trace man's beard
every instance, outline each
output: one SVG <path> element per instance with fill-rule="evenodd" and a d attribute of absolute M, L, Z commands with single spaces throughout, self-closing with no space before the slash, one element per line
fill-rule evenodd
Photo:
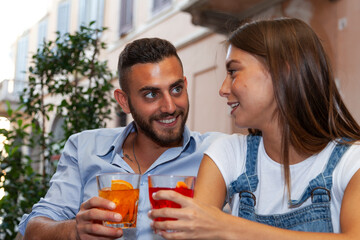
<path fill-rule="evenodd" d="M 145 135 L 161 146 L 166 147 L 175 143 L 179 143 L 182 138 L 187 118 L 188 116 L 189 108 L 188 106 L 187 111 L 183 109 L 177 110 L 172 114 L 164 113 L 150 117 L 147 122 L 135 109 L 131 103 L 130 99 L 128 99 L 128 102 L 131 113 L 134 120 L 137 125 Z M 151 122 L 161 119 L 163 119 L 170 116 L 177 117 L 182 115 L 182 121 L 178 132 L 174 132 L 173 130 L 177 130 L 178 128 L 167 131 L 165 130 L 160 132 L 160 134 L 156 132 L 151 125 Z M 166 133 L 162 135 L 161 133 Z"/>

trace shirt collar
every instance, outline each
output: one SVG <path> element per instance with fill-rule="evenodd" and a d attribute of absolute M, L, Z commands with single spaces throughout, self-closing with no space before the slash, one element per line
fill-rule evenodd
<path fill-rule="evenodd" d="M 111 162 L 112 162 L 114 158 L 116 153 L 121 153 L 123 144 L 127 137 L 130 133 L 135 131 L 135 124 L 136 123 L 132 122 L 131 123 L 127 125 L 123 131 L 121 133 L 117 135 L 113 141 L 109 141 L 109 143 L 104 142 L 98 146 L 96 153 L 97 156 L 102 157 L 103 157 L 111 153 Z M 196 142 L 191 134 L 191 132 L 188 128 L 187 126 L 184 127 L 183 140 L 182 151 L 184 151 L 192 142 L 192 144 L 196 144 Z M 108 145 L 108 147 L 102 147 L 105 146 Z M 195 148 L 196 150 L 196 146 L 192 146 Z"/>
<path fill-rule="evenodd" d="M 97 147 L 96 155 L 100 157 L 103 157 L 111 153 L 112 155 L 111 159 L 113 159 L 115 154 L 120 151 L 121 151 L 123 144 L 125 140 L 130 133 L 135 131 L 135 127 L 134 122 L 132 122 L 126 126 L 122 132 L 121 130 L 117 136 L 112 141 L 106 142 L 102 142 L 101 146 Z"/>
<path fill-rule="evenodd" d="M 196 143 L 193 136 L 192 137 L 191 132 L 185 124 L 185 126 L 183 136 L 183 145 L 182 147 L 183 151 L 190 143 L 191 140 L 194 144 Z"/>

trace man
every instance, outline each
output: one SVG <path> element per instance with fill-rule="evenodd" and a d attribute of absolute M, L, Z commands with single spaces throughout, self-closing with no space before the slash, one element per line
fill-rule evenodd
<path fill-rule="evenodd" d="M 147 214 L 150 208 L 148 193 L 147 176 L 151 174 L 196 175 L 204 151 L 212 141 L 220 135 L 216 133 L 201 134 L 189 131 L 185 124 L 189 110 L 189 104 L 187 90 L 187 81 L 184 76 L 182 64 L 173 45 L 165 40 L 154 38 L 136 40 L 125 47 L 119 58 L 118 70 L 121 89 L 116 89 L 114 95 L 124 112 L 132 114 L 134 121 L 125 128 L 90 130 L 71 136 L 66 144 L 56 172 L 51 181 L 51 186 L 45 197 L 35 204 L 31 213 L 24 216 L 19 226 L 20 231 L 26 239 L 51 239 L 55 236 L 59 239 L 114 239 L 122 236 L 122 229 L 109 228 L 101 224 L 102 220 L 119 221 L 121 216 L 105 210 L 114 208 L 113 203 L 97 196 L 96 175 L 105 172 L 126 172 L 142 174 L 141 181 L 137 223 L 137 239 L 153 239 L 159 237 L 153 234 Z"/>

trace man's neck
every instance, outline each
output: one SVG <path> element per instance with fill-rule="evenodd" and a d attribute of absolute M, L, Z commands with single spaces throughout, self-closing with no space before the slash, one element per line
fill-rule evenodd
<path fill-rule="evenodd" d="M 162 145 L 158 143 L 144 134 L 140 132 L 138 132 L 135 136 L 135 148 L 140 149 L 142 150 L 140 151 L 136 151 L 136 153 L 140 152 L 140 154 L 143 154 L 147 156 L 154 156 L 154 161 L 151 162 L 154 162 L 163 153 L 170 148 L 172 148 L 182 146 L 183 142 L 182 137 L 179 141 L 172 143 L 167 144 L 169 145 Z"/>
<path fill-rule="evenodd" d="M 182 146 L 183 141 L 181 138 L 178 142 L 165 146 L 161 145 L 147 136 L 143 133 L 139 132 L 131 132 L 127 137 L 125 141 L 123 146 L 124 156 L 128 155 L 127 156 L 127 160 L 125 157 L 124 159 L 132 168 L 136 173 L 140 168 L 140 173 L 144 173 L 164 152 L 170 148 Z"/>

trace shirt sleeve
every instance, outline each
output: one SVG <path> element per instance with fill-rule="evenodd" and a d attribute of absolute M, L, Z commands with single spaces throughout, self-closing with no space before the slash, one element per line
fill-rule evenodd
<path fill-rule="evenodd" d="M 31 213 L 23 216 L 19 225 L 19 230 L 22 235 L 24 235 L 27 224 L 30 219 L 34 217 L 41 216 L 47 217 L 57 221 L 66 220 L 75 218 L 76 214 L 79 210 L 82 197 L 82 186 L 77 157 L 78 157 L 77 144 L 78 135 L 72 135 L 65 145 L 64 150 L 58 164 L 57 169 L 50 182 L 50 187 L 44 198 L 41 198 L 39 202 L 33 206 Z"/>
<path fill-rule="evenodd" d="M 227 188 L 228 193 L 228 188 L 232 181 L 236 180 L 243 172 L 245 168 L 246 150 L 246 136 L 242 135 L 238 135 L 234 134 L 229 136 L 223 137 L 215 141 L 205 152 L 214 162 L 217 166 L 223 177 Z M 226 197 L 229 198 L 229 196 Z"/>

